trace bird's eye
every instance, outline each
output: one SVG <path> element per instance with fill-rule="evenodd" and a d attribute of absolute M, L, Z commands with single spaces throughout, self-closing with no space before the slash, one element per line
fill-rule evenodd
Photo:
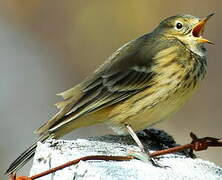
<path fill-rule="evenodd" d="M 181 29 L 183 28 L 183 24 L 179 22 L 177 22 L 176 25 L 176 29 L 180 30 Z"/>

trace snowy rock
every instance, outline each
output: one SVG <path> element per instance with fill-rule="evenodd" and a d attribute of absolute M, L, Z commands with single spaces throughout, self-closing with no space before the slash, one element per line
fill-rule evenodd
<path fill-rule="evenodd" d="M 168 168 L 159 168 L 154 166 L 150 163 L 146 163 L 135 159 L 128 161 L 103 161 L 99 160 L 81 161 L 77 164 L 63 169 L 52 174 L 39 178 L 39 180 L 72 180 L 76 179 L 87 180 L 128 180 L 141 179 L 164 180 L 183 180 L 213 180 L 222 179 L 222 169 L 211 162 L 202 160 L 198 158 L 190 158 L 195 156 L 187 152 L 186 152 L 181 153 L 166 155 L 159 157 L 158 162 L 163 165 L 170 167 Z M 39 143 L 35 154 L 33 164 L 30 175 L 36 174 L 67 162 L 84 156 L 95 155 L 107 155 L 120 156 L 129 155 L 130 152 L 139 151 L 139 149 L 131 138 L 130 136 L 123 136 L 105 135 L 107 136 L 96 137 L 85 139 L 79 139 L 71 141 L 63 140 L 49 140 L 44 143 Z M 175 141 L 168 135 L 162 131 L 152 130 L 157 135 L 161 142 L 162 143 L 157 143 L 157 141 L 140 133 L 140 137 L 146 148 L 149 146 L 150 151 L 176 146 Z"/>

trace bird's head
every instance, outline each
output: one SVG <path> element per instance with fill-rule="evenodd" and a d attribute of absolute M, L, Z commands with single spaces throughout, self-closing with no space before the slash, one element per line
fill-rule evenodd
<path fill-rule="evenodd" d="M 162 34 L 169 37 L 174 37 L 178 39 L 185 44 L 188 48 L 192 50 L 198 48 L 202 48 L 204 43 L 213 43 L 208 40 L 202 37 L 204 30 L 204 29 L 206 22 L 215 14 L 211 14 L 204 18 L 201 18 L 189 15 L 178 15 L 170 17 L 162 21 L 159 25 L 155 30 L 154 32 L 159 33 L 157 34 Z"/>

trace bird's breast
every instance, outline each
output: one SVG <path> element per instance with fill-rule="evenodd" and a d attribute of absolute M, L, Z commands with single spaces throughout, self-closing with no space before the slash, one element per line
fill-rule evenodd
<path fill-rule="evenodd" d="M 187 101 L 192 95 L 198 86 L 200 80 L 204 77 L 206 64 L 198 59 L 194 56 L 190 56 L 190 52 L 186 54 L 182 57 L 190 61 L 186 64 L 178 61 L 178 56 L 175 50 L 175 47 L 172 47 L 163 51 L 157 55 L 157 65 L 153 69 L 157 75 L 153 78 L 151 86 L 140 92 L 135 95 L 134 96 L 115 106 L 109 114 L 108 123 L 112 127 L 114 131 L 120 134 L 126 133 L 124 126 L 124 124 L 130 124 L 136 132 L 137 131 L 142 130 L 160 121 L 165 119 L 173 114 L 179 110 Z"/>

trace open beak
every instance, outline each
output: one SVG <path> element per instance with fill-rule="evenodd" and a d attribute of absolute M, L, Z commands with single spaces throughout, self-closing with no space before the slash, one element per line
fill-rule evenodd
<path fill-rule="evenodd" d="M 197 42 L 198 41 L 202 43 L 208 43 L 213 44 L 212 42 L 202 37 L 204 30 L 205 25 L 208 21 L 214 14 L 213 12 L 212 14 L 211 14 L 204 18 L 195 25 L 192 31 L 193 36 L 197 38 Z"/>

